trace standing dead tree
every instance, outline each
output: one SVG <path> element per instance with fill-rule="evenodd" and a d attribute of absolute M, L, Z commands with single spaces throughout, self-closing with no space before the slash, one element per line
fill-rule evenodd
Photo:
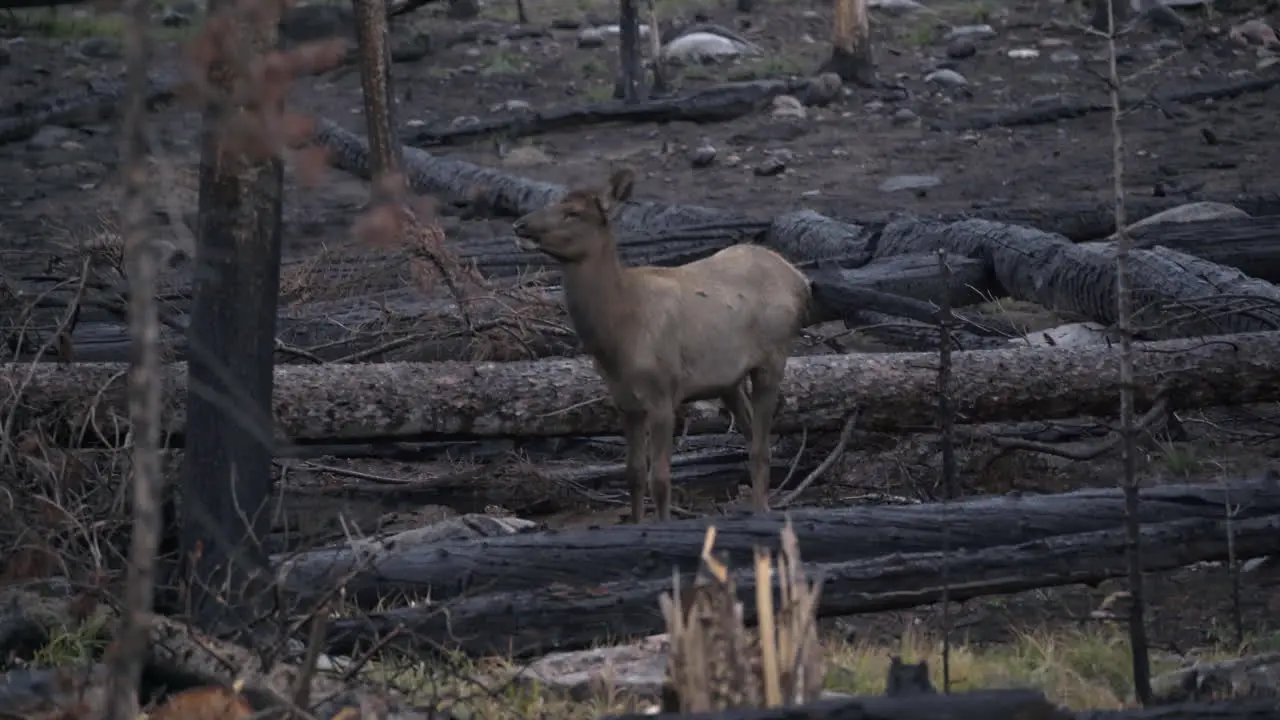
<path fill-rule="evenodd" d="M 282 161 L 279 153 L 290 125 L 283 113 L 286 86 L 296 68 L 276 49 L 280 3 L 263 1 L 246 10 L 233 0 L 210 0 L 207 23 L 191 47 L 197 86 L 204 108 L 199 179 L 199 225 L 194 297 L 188 333 L 189 350 L 188 427 L 181 511 L 182 580 L 187 582 L 187 604 L 201 626 L 216 627 L 236 616 L 247 621 L 256 582 L 250 582 L 263 559 L 259 542 L 269 531 L 267 504 L 271 489 L 273 360 L 281 248 Z"/>
<path fill-rule="evenodd" d="M 121 156 L 124 189 L 122 225 L 130 296 L 129 317 L 133 356 L 129 377 L 130 417 L 133 427 L 133 525 L 122 623 L 110 655 L 110 691 L 106 717 L 110 720 L 130 720 L 138 715 L 138 688 L 144 661 L 148 629 L 145 621 L 152 609 L 156 557 L 161 531 L 160 495 L 163 482 L 160 457 L 161 386 L 158 305 L 156 295 L 158 264 L 148 229 L 150 211 L 147 193 L 146 118 L 147 73 L 150 50 L 148 31 L 150 7 L 148 0 L 128 0 L 124 6 L 130 22 L 124 27 L 128 90 L 123 117 Z"/>
<path fill-rule="evenodd" d="M 642 99 L 641 94 L 642 68 L 641 56 L 639 12 L 639 0 L 619 0 L 619 75 L 614 94 L 615 98 L 623 99 L 628 103 L 635 103 Z M 649 28 L 650 33 L 657 33 L 656 28 Z"/>
<path fill-rule="evenodd" d="M 1120 418 L 1122 477 L 1126 508 L 1127 548 L 1129 566 L 1128 581 L 1132 601 L 1128 623 L 1131 648 L 1135 695 L 1144 706 L 1151 701 L 1150 666 L 1145 625 L 1140 526 L 1138 521 L 1139 505 L 1139 489 L 1136 471 L 1135 385 L 1132 298 L 1129 275 L 1129 262 L 1131 242 L 1128 232 L 1124 201 L 1124 146 L 1121 125 L 1122 110 L 1117 59 L 1116 36 L 1118 29 L 1116 5 L 1128 5 L 1128 0 L 1107 0 L 1107 34 L 1113 165 L 1113 190 L 1117 239 L 1116 264 L 1117 330 L 1120 336 Z"/>
<path fill-rule="evenodd" d="M 877 82 L 869 31 L 869 15 L 866 0 L 834 0 L 834 18 L 832 34 L 832 54 L 822 67 L 821 72 L 835 72 L 845 83 L 854 83 L 866 87 L 872 86 Z"/>

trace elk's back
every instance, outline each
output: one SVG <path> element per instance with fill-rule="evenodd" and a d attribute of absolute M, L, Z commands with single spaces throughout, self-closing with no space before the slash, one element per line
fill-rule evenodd
<path fill-rule="evenodd" d="M 778 355 L 785 356 L 806 319 L 810 302 L 810 288 L 806 277 L 782 256 L 765 247 L 745 244 L 732 246 L 706 258 L 675 268 L 645 268 L 637 270 L 652 302 L 646 309 L 658 362 L 681 372 L 684 399 L 711 398 L 739 381 L 751 369 Z"/>

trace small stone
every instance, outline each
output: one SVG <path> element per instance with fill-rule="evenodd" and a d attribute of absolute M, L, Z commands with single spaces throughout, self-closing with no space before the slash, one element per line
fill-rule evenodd
<path fill-rule="evenodd" d="M 911 110 L 907 108 L 899 108 L 892 116 L 892 122 L 896 125 L 908 125 L 918 120 L 918 116 Z"/>
<path fill-rule="evenodd" d="M 27 142 L 29 148 L 37 150 L 49 150 L 60 147 L 63 143 L 74 140 L 75 134 L 72 130 L 54 125 L 47 125 L 40 128 Z"/>
<path fill-rule="evenodd" d="M 605 44 L 605 37 L 603 32 L 596 28 L 587 28 L 580 31 L 577 36 L 577 47 L 585 49 L 602 48 Z"/>
<path fill-rule="evenodd" d="M 120 57 L 121 51 L 120 43 L 113 38 L 101 37 L 94 37 L 82 41 L 79 46 L 80 53 L 87 57 L 97 59 L 116 59 Z"/>
<path fill-rule="evenodd" d="M 1051 49 L 1065 47 L 1071 44 L 1067 40 L 1060 38 L 1042 38 L 1038 41 L 1038 45 L 1042 48 Z"/>
<path fill-rule="evenodd" d="M 501 103 L 497 104 L 491 107 L 491 112 L 532 112 L 532 105 L 527 101 L 516 99 L 511 99 Z"/>
<path fill-rule="evenodd" d="M 1007 56 L 1013 59 L 1034 59 L 1040 56 L 1039 50 L 1032 48 L 1014 48 L 1007 51 Z"/>
<path fill-rule="evenodd" d="M 936 84 L 951 87 L 956 87 L 968 85 L 968 80 L 961 74 L 953 70 L 947 69 L 940 69 L 932 72 L 925 76 L 925 81 Z"/>
<path fill-rule="evenodd" d="M 925 6 L 915 0 L 869 0 L 868 6 L 891 15 L 899 16 L 925 9 Z"/>
<path fill-rule="evenodd" d="M 694 150 L 691 154 L 690 159 L 693 168 L 705 168 L 711 165 L 716 159 L 718 152 L 716 148 L 710 145 L 702 145 Z"/>
<path fill-rule="evenodd" d="M 1259 60 L 1256 66 L 1256 70 L 1263 70 L 1280 64 L 1280 57 L 1274 56 L 1267 56 L 1269 57 L 1264 57 Z"/>
<path fill-rule="evenodd" d="M 551 163 L 549 156 L 539 148 L 532 146 L 519 146 L 509 150 L 502 159 L 502 164 L 507 167 L 516 168 L 529 167 Z"/>
<path fill-rule="evenodd" d="M 948 57 L 954 59 L 965 59 L 976 55 L 977 49 L 975 43 L 968 39 L 964 38 L 957 38 L 948 44 L 946 51 Z"/>
<path fill-rule="evenodd" d="M 777 156 L 769 156 L 756 166 L 753 171 L 756 176 L 765 177 L 770 177 L 778 175 L 786 171 L 786 163 Z"/>
<path fill-rule="evenodd" d="M 479 123 L 479 118 L 471 115 L 457 116 L 451 121 L 449 127 L 454 130 L 471 125 Z"/>
<path fill-rule="evenodd" d="M 732 154 L 724 158 L 724 165 L 728 167 L 735 167 L 741 164 L 741 157 L 735 154 Z"/>
<path fill-rule="evenodd" d="M 773 99 L 771 114 L 774 119 L 805 119 L 807 115 L 805 107 L 800 102 L 797 98 L 789 95 L 779 95 Z"/>
<path fill-rule="evenodd" d="M 168 9 L 160 16 L 160 22 L 162 26 L 172 28 L 185 27 L 191 24 L 191 17 L 186 13 L 173 9 Z"/>
<path fill-rule="evenodd" d="M 1081 58 L 1077 53 L 1068 49 L 1059 49 L 1050 54 L 1050 61 L 1055 63 L 1066 64 L 1079 62 Z"/>
<path fill-rule="evenodd" d="M 993 27 L 988 24 L 955 26 L 944 36 L 944 40 L 949 41 L 961 38 L 981 38 L 992 37 L 997 34 Z"/>
<path fill-rule="evenodd" d="M 913 190 L 924 189 L 941 185 L 941 179 L 933 175 L 898 175 L 889 178 L 882 182 L 878 188 L 883 192 L 894 192 L 904 190 Z"/>

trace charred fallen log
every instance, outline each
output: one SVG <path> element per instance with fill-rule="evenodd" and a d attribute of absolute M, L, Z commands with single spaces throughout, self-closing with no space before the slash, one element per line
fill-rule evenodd
<path fill-rule="evenodd" d="M 583 358 L 526 362 L 338 364 L 276 367 L 274 409 L 278 430 L 300 444 L 494 437 L 610 434 L 619 432 L 620 421 L 594 368 Z M 1120 387 L 1118 349 L 1099 345 L 1075 347 L 1022 347 L 954 353 L 955 402 L 967 424 L 1114 414 Z M 865 430 L 900 431 L 934 426 L 937 356 L 927 353 L 801 356 L 789 361 L 776 426 L 778 432 L 839 429 L 856 409 L 858 427 Z M 1257 333 L 1139 344 L 1135 350 L 1136 404 L 1145 409 L 1166 396 L 1171 410 L 1280 400 L 1280 333 Z M 80 442 L 87 422 L 109 434 L 100 419 L 119 418 L 121 433 L 127 429 L 126 366 L 117 364 L 8 364 L 0 367 L 0 383 L 20 390 L 0 401 L 0 413 L 15 412 L 16 432 L 38 422 L 60 442 Z M 173 364 L 163 370 L 166 410 L 161 420 L 163 432 L 180 439 L 183 432 L 186 364 Z M 679 422 L 688 422 L 691 432 L 724 431 L 728 417 L 704 403 L 684 405 Z"/>
<path fill-rule="evenodd" d="M 1028 720 L 1277 720 L 1280 715 L 1272 698 L 1250 698 L 1113 710 L 1068 711 L 1050 704 L 1039 692 L 1028 690 L 1002 690 L 900 697 L 861 697 L 827 700 L 805 706 L 682 714 L 635 714 L 611 716 L 608 720 L 747 720 L 923 720 L 938 718 L 953 720 L 987 720 L 991 718 L 1024 718 Z"/>
<path fill-rule="evenodd" d="M 557 583 L 592 585 L 625 579 L 668 580 L 673 567 L 687 573 L 695 571 L 708 520 L 689 520 L 654 525 L 523 535 L 471 543 L 452 543 L 386 556 L 374 566 L 363 565 L 357 554 L 346 548 L 316 550 L 290 558 L 275 558 L 291 590 L 303 596 L 325 593 L 339 581 L 353 600 L 371 608 L 382 597 L 398 594 L 446 599 L 467 594 L 517 592 L 545 587 Z M 938 504 L 789 511 L 808 561 L 822 563 L 861 560 L 899 552 L 935 552 L 944 547 L 943 528 L 949 528 L 954 548 L 967 551 L 1055 536 L 1098 531 L 1121 527 L 1125 518 L 1122 493 L 1114 489 L 1091 489 L 1058 495 L 978 498 L 948 505 Z M 1248 518 L 1274 515 L 1280 507 L 1280 485 L 1258 479 L 1219 487 L 1196 485 L 1166 486 L 1144 490 L 1139 520 L 1144 523 L 1220 518 L 1227 498 L 1240 503 Z M 755 545 L 775 546 L 783 520 L 779 514 L 717 518 L 717 547 L 735 567 L 748 567 Z"/>
<path fill-rule="evenodd" d="M 1078 247 L 1062 237 L 1027 228 L 978 220 L 946 223 L 907 217 L 891 221 L 877 237 L 873 229 L 841 223 L 808 210 L 776 218 L 759 238 L 794 261 L 860 256 L 882 258 L 897 254 L 929 254 L 942 247 L 957 255 L 981 259 L 1001 290 L 1013 297 L 1108 324 L 1114 322 L 1114 259 L 1111 251 Z M 1241 332 L 1274 329 L 1278 324 L 1262 309 L 1218 308 L 1210 319 L 1201 314 L 1167 323 L 1169 303 L 1184 303 L 1226 293 L 1280 300 L 1280 290 L 1269 284 L 1234 273 L 1227 268 L 1164 248 L 1139 250 L 1132 254 L 1136 306 L 1145 309 L 1140 321 L 1150 337 L 1159 338 L 1218 332 Z M 558 199 L 566 190 L 554 184 L 530 181 L 460 161 L 436 157 L 418 149 L 406 149 L 405 169 L 415 190 L 455 197 L 472 197 L 498 214 L 521 215 Z M 675 233 L 688 226 L 742 225 L 751 219 L 699 206 L 661 206 L 651 203 L 626 203 L 615 218 L 625 247 L 628 232 Z M 367 141 L 326 121 L 317 127 L 316 140 L 332 150 L 329 161 L 344 170 L 368 177 Z M 702 238 L 705 247 L 726 245 L 739 240 L 732 232 Z"/>
<path fill-rule="evenodd" d="M 486 594 L 440 603 L 431 602 L 331 623 L 327 637 L 328 651 L 352 655 L 357 646 L 369 647 L 396 629 L 398 634 L 389 642 L 431 654 L 443 646 L 474 655 L 522 655 L 587 648 L 606 638 L 633 637 L 661 633 L 666 625 L 656 603 L 659 595 L 670 590 L 671 578 L 651 580 L 628 580 L 592 585 L 558 585 L 538 590 Z M 962 552 L 901 554 L 837 563 L 805 563 L 809 571 L 824 578 L 818 617 L 837 616 L 905 608 L 937 602 L 946 594 L 954 601 L 1073 584 L 1092 584 L 1127 574 L 1127 530 L 1119 528 L 1097 532 L 1049 537 L 1028 542 Z M 1230 544 L 1237 557 L 1264 556 L 1280 551 L 1280 514 L 1238 522 L 1211 520 L 1178 521 L 1144 526 L 1141 531 L 1144 571 L 1170 570 L 1197 562 L 1227 559 Z M 754 575 L 750 568 L 734 573 L 747 622 L 754 622 Z"/>
<path fill-rule="evenodd" d="M 610 716 L 605 720 L 643 720 L 647 718 L 658 718 L 662 720 L 781 720 L 919 720 L 938 718 L 953 720 L 990 720 L 994 718 L 1019 718 L 1023 720 L 1069 720 L 1070 716 L 1049 701 L 1038 690 L 988 690 L 962 693 L 888 697 L 879 696 L 832 699 L 806 705 L 761 709 L 739 709 L 714 712 L 684 713 L 632 714 Z"/>
<path fill-rule="evenodd" d="M 1129 232 L 1135 248 L 1146 249 L 1163 246 L 1220 266 L 1238 269 L 1248 276 L 1273 283 L 1280 282 L 1280 215 L 1235 219 L 1209 220 L 1148 225 L 1133 229 Z"/>
<path fill-rule="evenodd" d="M 774 97 L 786 94 L 798 95 L 809 105 L 825 105 L 836 98 L 840 90 L 839 83 L 829 84 L 812 79 L 762 80 L 725 83 L 677 97 L 651 99 L 631 104 L 618 100 L 585 106 L 510 113 L 504 116 L 481 119 L 455 127 L 416 129 L 401 136 L 406 144 L 421 147 L 457 144 L 495 137 L 517 138 L 610 123 L 678 122 L 709 123 L 728 121 L 763 110 Z"/>
<path fill-rule="evenodd" d="M 932 129 L 950 131 L 978 130 L 993 127 L 1013 127 L 1049 123 L 1110 110 L 1112 106 L 1109 100 L 1100 97 L 1099 100 L 1041 105 L 932 123 Z M 1190 103 L 1229 98 L 1249 93 L 1262 92 L 1280 84 L 1280 72 L 1273 72 L 1262 76 L 1230 81 L 1209 83 L 1181 91 L 1166 94 L 1153 100 L 1147 93 L 1123 93 L 1122 102 L 1128 107 L 1154 103 L 1163 108 L 1182 103 Z"/>
<path fill-rule="evenodd" d="M 910 219 L 895 221 L 885 228 L 874 251 L 877 257 L 926 252 L 941 247 L 960 256 L 981 259 L 994 275 L 992 279 L 1000 293 L 1110 325 L 1115 322 L 1115 245 L 1108 243 L 1072 244 L 1064 238 L 1029 228 L 977 220 L 948 223 Z M 1270 330 L 1280 326 L 1280 288 L 1225 267 L 1162 247 L 1133 250 L 1130 256 L 1130 271 L 1135 311 L 1135 324 L 1145 338 L 1187 337 L 1192 335 Z M 1257 298 L 1258 302 L 1204 307 L 1204 303 L 1221 296 Z M 1186 312 L 1185 307 L 1195 304 L 1202 312 Z"/>

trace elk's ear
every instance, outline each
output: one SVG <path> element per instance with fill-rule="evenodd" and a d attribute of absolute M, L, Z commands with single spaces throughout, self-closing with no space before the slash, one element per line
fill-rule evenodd
<path fill-rule="evenodd" d="M 620 168 L 611 174 L 609 181 L 608 201 L 611 205 L 627 201 L 631 197 L 635 182 L 635 173 L 629 168 Z"/>

